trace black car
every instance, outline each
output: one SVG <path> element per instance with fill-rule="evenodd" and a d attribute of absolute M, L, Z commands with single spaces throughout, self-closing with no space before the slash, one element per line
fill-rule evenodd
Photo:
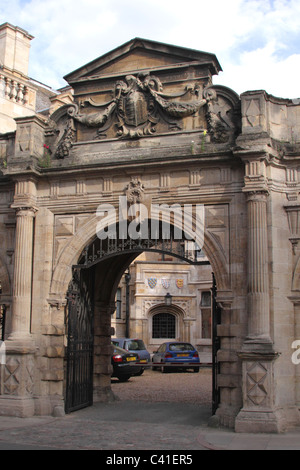
<path fill-rule="evenodd" d="M 114 345 L 113 344 L 114 349 L 112 354 L 111 361 L 113 367 L 113 371 L 112 376 L 118 378 L 121 382 L 127 381 L 130 377 L 138 374 L 141 370 L 141 366 L 136 364 L 139 362 L 139 358 L 138 354 L 135 354 L 127 351 Z"/>

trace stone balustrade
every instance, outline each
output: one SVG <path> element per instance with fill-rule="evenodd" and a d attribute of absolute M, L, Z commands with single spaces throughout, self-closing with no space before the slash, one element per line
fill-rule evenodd
<path fill-rule="evenodd" d="M 29 106 L 29 88 L 27 85 L 16 79 L 11 78 L 4 75 L 0 73 L 0 92 L 2 97 L 15 103 L 22 105 Z"/>

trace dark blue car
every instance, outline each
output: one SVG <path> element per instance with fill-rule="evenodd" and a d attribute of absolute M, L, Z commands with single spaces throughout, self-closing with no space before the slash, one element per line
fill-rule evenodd
<path fill-rule="evenodd" d="M 199 354 L 192 344 L 185 342 L 164 342 L 159 348 L 153 355 L 152 360 L 152 366 L 153 370 L 160 368 L 162 372 L 166 372 L 172 370 L 176 368 L 192 369 L 196 372 L 199 372 L 200 362 Z"/>
<path fill-rule="evenodd" d="M 139 358 L 139 364 L 143 366 L 143 365 L 146 367 L 141 367 L 140 371 L 137 375 L 142 375 L 142 374 L 150 361 L 150 353 L 148 352 L 144 343 L 141 339 L 119 338 L 112 338 L 112 344 L 113 344 L 126 350 L 130 352 L 138 354 Z"/>

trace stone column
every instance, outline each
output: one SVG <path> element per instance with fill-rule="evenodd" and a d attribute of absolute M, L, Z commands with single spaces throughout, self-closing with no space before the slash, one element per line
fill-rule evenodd
<path fill-rule="evenodd" d="M 267 213 L 267 204 L 268 192 L 264 190 L 250 191 L 247 196 L 248 213 L 248 334 L 239 355 L 242 362 L 243 407 L 235 420 L 235 428 L 237 432 L 282 432 L 285 428 L 284 417 L 275 405 L 276 395 L 274 376 L 274 362 L 278 355 L 274 350 L 270 334 L 270 320 L 268 268 Z"/>
<path fill-rule="evenodd" d="M 14 266 L 13 293 L 12 316 L 12 329 L 9 340 L 14 340 L 30 338 L 31 304 L 32 278 L 33 244 L 33 224 L 36 210 L 31 207 L 22 207 L 17 209 L 16 218 L 17 216 L 16 229 L 15 251 Z"/>
<path fill-rule="evenodd" d="M 2 394 L 0 397 L 0 415 L 5 415 L 23 417 L 29 417 L 35 415 L 35 409 L 33 395 L 34 391 L 33 389 L 35 378 L 35 346 L 30 334 L 31 312 L 32 273 L 33 253 L 33 223 L 36 210 L 31 207 L 17 207 L 16 214 L 17 219 L 16 226 L 15 253 L 12 310 L 12 330 L 6 342 L 6 362 L 4 365 Z"/>
<path fill-rule="evenodd" d="M 272 342 L 270 336 L 269 288 L 267 225 L 267 200 L 268 194 L 265 190 L 260 192 L 251 192 L 247 195 L 248 213 L 248 271 L 247 275 L 248 279 L 248 331 L 247 344 L 253 348 L 257 345 L 260 349 L 260 344 L 269 345 L 272 349 Z"/>

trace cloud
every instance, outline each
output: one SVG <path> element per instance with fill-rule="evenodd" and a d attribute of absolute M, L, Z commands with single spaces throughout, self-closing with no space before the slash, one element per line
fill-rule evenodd
<path fill-rule="evenodd" d="M 248 89 L 263 89 L 278 96 L 297 97 L 300 93 L 298 82 L 300 31 L 300 0 L 215 0 L 142 0 L 68 0 L 1 0 L 0 11 L 0 19 L 22 27 L 35 36 L 31 46 L 30 76 L 55 88 L 64 86 L 65 82 L 62 77 L 79 67 L 135 37 L 141 37 L 195 49 L 216 53 L 224 71 L 214 79 L 214 83 L 222 83 L 240 93 Z"/>
<path fill-rule="evenodd" d="M 300 54 L 293 54 L 280 60 L 276 56 L 276 49 L 273 43 L 268 43 L 264 48 L 260 48 L 252 51 L 240 53 L 239 63 L 228 63 L 224 72 L 219 76 L 215 78 L 214 83 L 222 84 L 233 89 L 238 93 L 249 90 L 264 89 L 269 93 L 279 97 L 288 98 L 293 98 L 300 97 L 300 90 L 299 83 L 296 77 L 299 77 L 300 71 Z"/>

